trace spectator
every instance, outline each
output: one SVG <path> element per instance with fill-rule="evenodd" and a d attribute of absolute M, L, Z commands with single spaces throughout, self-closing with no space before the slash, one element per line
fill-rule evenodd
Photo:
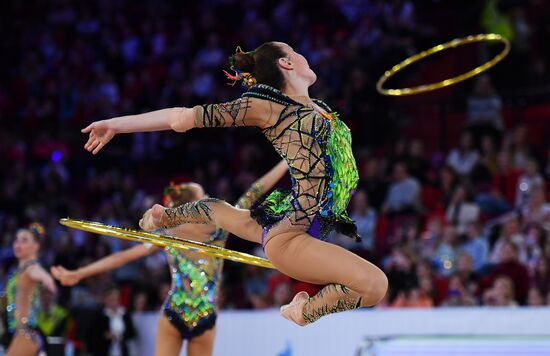
<path fill-rule="evenodd" d="M 358 232 L 362 239 L 360 244 L 358 244 L 347 237 L 338 235 L 337 239 L 338 239 L 337 243 L 345 248 L 355 250 L 364 250 L 371 254 L 374 252 L 374 247 L 375 237 L 374 235 L 376 227 L 376 212 L 369 205 L 368 195 L 362 190 L 358 190 L 354 195 L 352 199 L 352 208 L 350 216 L 356 223 Z"/>
<path fill-rule="evenodd" d="M 271 304 L 270 305 L 268 298 L 264 295 L 254 294 L 250 296 L 249 295 L 249 300 L 252 307 L 252 309 L 257 310 L 266 309 L 270 308 Z"/>
<path fill-rule="evenodd" d="M 474 297 L 468 290 L 465 286 L 463 281 L 459 275 L 453 274 L 449 279 L 449 286 L 447 291 L 447 295 L 445 299 L 442 304 L 442 306 L 475 306 L 479 304 Z"/>
<path fill-rule="evenodd" d="M 281 306 L 286 304 L 290 302 L 292 298 L 292 291 L 291 286 L 289 282 L 285 283 L 280 283 L 276 285 L 274 290 L 273 293 L 273 303 L 272 305 L 277 308 L 280 308 Z"/>
<path fill-rule="evenodd" d="M 475 223 L 479 221 L 480 209 L 476 204 L 471 202 L 471 198 L 468 189 L 465 185 L 460 185 L 455 188 L 451 201 L 446 210 L 446 217 L 449 222 L 456 230 L 458 234 L 464 234 L 468 224 Z"/>
<path fill-rule="evenodd" d="M 481 154 L 480 163 L 487 169 L 491 176 L 493 176 L 497 173 L 498 163 L 498 153 L 496 145 L 493 137 L 489 135 L 484 135 L 481 140 Z"/>
<path fill-rule="evenodd" d="M 526 267 L 518 261 L 518 249 L 512 242 L 505 242 L 501 248 L 499 261 L 493 268 L 489 276 L 489 280 L 495 282 L 500 276 L 506 276 L 511 282 L 514 287 L 514 297 L 518 303 L 525 303 L 530 283 L 529 279 L 529 275 Z"/>
<path fill-rule="evenodd" d="M 525 224 L 532 224 L 544 227 L 546 231 L 550 231 L 550 203 L 546 203 L 545 193 L 543 189 L 539 188 L 536 188 L 532 190 L 527 202 L 522 210 L 522 217 L 524 218 Z"/>
<path fill-rule="evenodd" d="M 383 212 L 391 214 L 400 214 L 417 213 L 421 210 L 420 193 L 420 186 L 417 180 L 409 176 L 405 163 L 400 162 L 395 164 L 394 171 L 394 180 L 390 187 L 383 206 Z"/>
<path fill-rule="evenodd" d="M 416 265 L 415 272 L 416 272 L 416 276 L 418 280 L 424 279 L 428 279 L 433 280 L 432 266 L 429 260 L 425 259 L 421 259 Z"/>
<path fill-rule="evenodd" d="M 403 290 L 399 292 L 393 300 L 390 305 L 393 308 L 402 308 L 407 307 L 408 302 L 407 298 L 408 298 L 408 292 Z"/>
<path fill-rule="evenodd" d="M 408 155 L 406 159 L 406 163 L 411 176 L 417 179 L 420 183 L 425 184 L 427 181 L 427 173 L 429 168 L 429 164 L 424 155 L 424 147 L 422 141 L 415 139 L 410 143 Z"/>
<path fill-rule="evenodd" d="M 392 147 L 392 152 L 388 159 L 387 172 L 389 174 L 395 172 L 395 167 L 396 165 L 407 161 L 409 158 L 408 141 L 403 138 L 399 138 Z"/>
<path fill-rule="evenodd" d="M 519 252 L 519 259 L 526 262 L 525 238 L 520 229 L 520 218 L 515 214 L 510 214 L 505 219 L 502 225 L 500 237 L 496 241 L 492 248 L 492 252 L 490 258 L 490 262 L 494 264 L 501 260 L 501 251 L 505 243 L 513 243 L 515 247 Z"/>
<path fill-rule="evenodd" d="M 421 308 L 432 308 L 434 305 L 433 298 L 429 295 L 433 292 L 433 287 L 430 280 L 426 279 L 421 281 L 421 286 L 413 288 L 407 293 L 406 307 Z"/>
<path fill-rule="evenodd" d="M 264 299 L 267 295 L 267 281 L 266 272 L 263 268 L 255 266 L 250 265 L 246 265 L 243 275 L 243 284 L 245 293 L 249 301 L 251 301 L 254 305 L 254 300 L 259 301 Z"/>
<path fill-rule="evenodd" d="M 460 276 L 465 285 L 470 289 L 473 283 L 476 287 L 479 280 L 479 276 L 477 272 L 474 271 L 472 259 L 470 255 L 463 252 L 458 255 L 457 259 L 457 263 L 456 274 Z"/>
<path fill-rule="evenodd" d="M 494 282 L 491 288 L 485 291 L 483 295 L 483 301 L 484 305 L 489 306 L 498 306 L 502 307 L 507 306 L 511 307 L 518 306 L 514 293 L 514 283 L 511 278 L 505 277 L 498 277 Z"/>
<path fill-rule="evenodd" d="M 111 356 L 129 356 L 129 354 L 127 342 L 135 336 L 135 331 L 131 316 L 124 308 L 120 306 L 119 299 L 120 295 L 118 289 L 112 288 L 106 293 L 104 301 L 104 308 L 98 311 L 94 325 L 93 339 L 90 344 L 89 348 L 93 355 L 102 356 L 106 355 Z"/>
<path fill-rule="evenodd" d="M 431 260 L 435 253 L 435 251 L 440 242 L 443 230 L 443 218 L 436 216 L 432 216 L 426 224 L 426 229 L 421 234 L 418 244 L 420 256 L 419 257 Z"/>
<path fill-rule="evenodd" d="M 488 261 L 489 247 L 487 239 L 481 234 L 480 227 L 480 223 L 471 223 L 467 225 L 466 234 L 467 240 L 461 245 L 460 250 L 468 254 L 472 258 L 473 267 L 476 272 L 480 272 Z"/>
<path fill-rule="evenodd" d="M 447 157 L 447 164 L 454 169 L 457 174 L 463 177 L 468 176 L 474 167 L 477 163 L 479 159 L 479 154 L 475 149 L 473 143 L 472 135 L 467 132 L 463 132 L 460 138 L 460 142 L 459 147 L 452 150 Z"/>
<path fill-rule="evenodd" d="M 506 200 L 510 205 L 514 205 L 516 196 L 517 183 L 520 175 L 519 171 L 513 167 L 510 154 L 506 151 L 502 151 L 498 154 L 497 165 L 497 172 L 493 179 L 492 187 L 502 194 Z"/>
<path fill-rule="evenodd" d="M 519 178 L 516 191 L 516 197 L 515 201 L 517 207 L 521 208 L 525 206 L 531 193 L 535 190 L 540 190 L 544 191 L 545 186 L 543 177 L 538 170 L 538 165 L 536 161 L 532 159 L 528 159 L 525 164 L 525 171 Z"/>
<path fill-rule="evenodd" d="M 412 252 L 416 256 L 421 256 L 421 246 L 419 232 L 418 228 L 418 224 L 414 223 L 409 223 L 402 225 L 403 234 L 399 237 L 402 239 L 398 242 L 402 245 L 401 246 Z"/>
<path fill-rule="evenodd" d="M 267 287 L 267 295 L 271 300 L 273 305 L 277 306 L 281 306 L 289 302 L 292 297 L 291 293 L 292 291 L 291 282 L 291 278 L 285 275 L 278 271 L 277 271 L 269 277 Z M 280 302 L 280 305 L 276 304 Z"/>
<path fill-rule="evenodd" d="M 435 251 L 435 254 L 433 258 L 433 262 L 437 267 L 437 273 L 442 276 L 448 276 L 452 274 L 456 269 L 457 249 L 457 237 L 456 230 L 451 226 L 446 226 L 443 230 L 441 241 Z"/>
<path fill-rule="evenodd" d="M 389 296 L 389 301 L 393 303 L 394 299 L 400 297 L 404 297 L 406 293 L 418 284 L 414 268 L 413 262 L 407 251 L 398 247 L 394 247 L 391 254 L 385 262 L 385 270 L 387 274 L 390 285 Z"/>
<path fill-rule="evenodd" d="M 391 307 L 401 308 L 405 307 L 420 308 L 432 308 L 434 305 L 433 296 L 433 285 L 431 279 L 425 278 L 420 281 L 420 286 L 414 286 L 409 290 L 400 292 L 394 300 Z"/>
<path fill-rule="evenodd" d="M 489 219 L 498 217 L 508 212 L 512 209 L 510 204 L 506 200 L 500 191 L 496 187 L 492 186 L 487 190 L 489 191 L 481 192 L 475 197 L 475 202 L 479 207 L 480 211 Z"/>
<path fill-rule="evenodd" d="M 480 142 L 480 139 L 484 136 L 489 135 L 494 138 L 498 138 L 503 129 L 502 116 L 501 117 L 502 105 L 501 98 L 497 95 L 489 76 L 485 74 L 476 77 L 474 88 L 472 94 L 468 97 L 467 104 L 467 125 L 469 129 L 473 134 L 476 142 Z"/>
<path fill-rule="evenodd" d="M 451 199 L 459 180 L 457 175 L 454 169 L 448 165 L 443 166 L 439 172 L 439 182 L 438 182 L 440 193 L 442 197 L 441 202 L 441 206 L 446 206 L 450 203 Z"/>
<path fill-rule="evenodd" d="M 521 170 L 525 170 L 527 162 L 534 157 L 536 157 L 534 148 L 529 142 L 527 134 L 527 127 L 524 125 L 520 125 L 515 127 L 511 134 L 509 141 L 506 145 L 503 145 L 505 149 L 510 150 L 513 166 L 517 169 Z"/>

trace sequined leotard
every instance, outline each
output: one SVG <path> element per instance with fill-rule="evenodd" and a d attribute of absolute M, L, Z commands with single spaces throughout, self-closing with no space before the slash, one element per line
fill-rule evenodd
<path fill-rule="evenodd" d="M 329 232 L 334 229 L 344 234 L 359 239 L 355 225 L 346 212 L 347 205 L 357 185 L 358 174 L 351 147 L 351 135 L 349 129 L 329 107 L 321 101 L 314 99 L 314 103 L 326 112 L 321 112 L 295 101 L 278 90 L 264 84 L 258 84 L 253 86 L 240 98 L 231 102 L 220 104 L 201 105 L 193 108 L 195 115 L 195 127 L 258 126 L 273 145 L 275 149 L 288 163 L 292 179 L 292 192 L 288 194 L 276 191 L 271 194 L 260 204 L 251 210 L 252 216 L 265 228 L 271 226 L 287 217 L 294 226 L 301 226 L 315 237 L 326 238 Z M 266 128 L 266 122 L 275 123 Z"/>
<path fill-rule="evenodd" d="M 223 260 L 205 255 L 167 247 L 165 249 L 170 267 L 172 280 L 172 286 L 163 307 L 164 314 L 180 332 L 183 339 L 188 339 L 201 334 L 215 326 L 217 305 L 217 288 L 220 282 Z M 256 182 L 238 201 L 236 205 L 242 208 L 250 208 L 262 195 L 262 187 Z M 218 228 L 211 234 L 209 243 L 220 246 L 224 245 L 228 236 L 228 232 Z"/>
<path fill-rule="evenodd" d="M 8 281 L 6 289 L 7 305 L 7 318 L 8 330 L 13 336 L 22 335 L 38 344 L 38 352 L 42 351 L 44 344 L 43 336 L 38 329 L 38 323 L 37 316 L 41 307 L 40 302 L 41 287 L 39 283 L 31 290 L 22 290 L 20 284 L 20 279 L 27 268 L 39 262 L 35 260 L 22 264 L 13 274 Z"/>

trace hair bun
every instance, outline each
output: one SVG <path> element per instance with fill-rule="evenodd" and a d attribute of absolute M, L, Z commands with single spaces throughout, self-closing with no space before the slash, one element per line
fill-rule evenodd
<path fill-rule="evenodd" d="M 28 228 L 37 238 L 41 239 L 45 237 L 46 232 L 44 227 L 41 223 L 35 222 L 34 222 L 30 224 Z"/>
<path fill-rule="evenodd" d="M 239 52 L 238 52 L 231 56 L 230 62 L 232 62 L 234 68 L 239 70 L 243 72 L 252 73 L 253 73 L 255 65 L 255 60 L 253 55 L 249 53 Z"/>

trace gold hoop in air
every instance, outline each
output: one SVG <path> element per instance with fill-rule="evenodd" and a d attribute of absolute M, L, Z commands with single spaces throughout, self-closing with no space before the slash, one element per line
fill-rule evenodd
<path fill-rule="evenodd" d="M 453 40 L 449 42 L 435 46 L 429 49 L 414 55 L 397 64 L 383 74 L 378 81 L 376 87 L 378 92 L 384 95 L 393 96 L 402 96 L 419 94 L 435 90 L 455 84 L 463 81 L 481 73 L 491 68 L 504 59 L 510 51 L 511 46 L 509 40 L 502 36 L 497 34 L 479 34 Z M 422 59 L 450 48 L 455 48 L 464 45 L 478 42 L 499 42 L 504 44 L 504 49 L 491 60 L 469 71 L 454 77 L 438 82 L 407 88 L 387 89 L 382 87 L 388 79 L 408 66 Z"/>

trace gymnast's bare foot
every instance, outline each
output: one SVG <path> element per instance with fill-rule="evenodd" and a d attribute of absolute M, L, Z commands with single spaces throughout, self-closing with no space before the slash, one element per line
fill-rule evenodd
<path fill-rule="evenodd" d="M 280 311 L 281 315 L 285 318 L 289 320 L 294 322 L 299 325 L 302 326 L 306 325 L 306 321 L 304 319 L 303 314 L 303 310 L 305 303 L 309 300 L 309 296 L 307 292 L 301 291 L 295 295 L 292 301 L 288 304 L 281 306 Z"/>
<path fill-rule="evenodd" d="M 142 218 L 139 222 L 139 226 L 146 231 L 153 231 L 162 227 L 162 223 L 161 222 L 162 218 L 162 214 L 164 213 L 165 208 L 161 205 L 155 204 L 152 208 L 148 209 L 144 214 Z"/>

